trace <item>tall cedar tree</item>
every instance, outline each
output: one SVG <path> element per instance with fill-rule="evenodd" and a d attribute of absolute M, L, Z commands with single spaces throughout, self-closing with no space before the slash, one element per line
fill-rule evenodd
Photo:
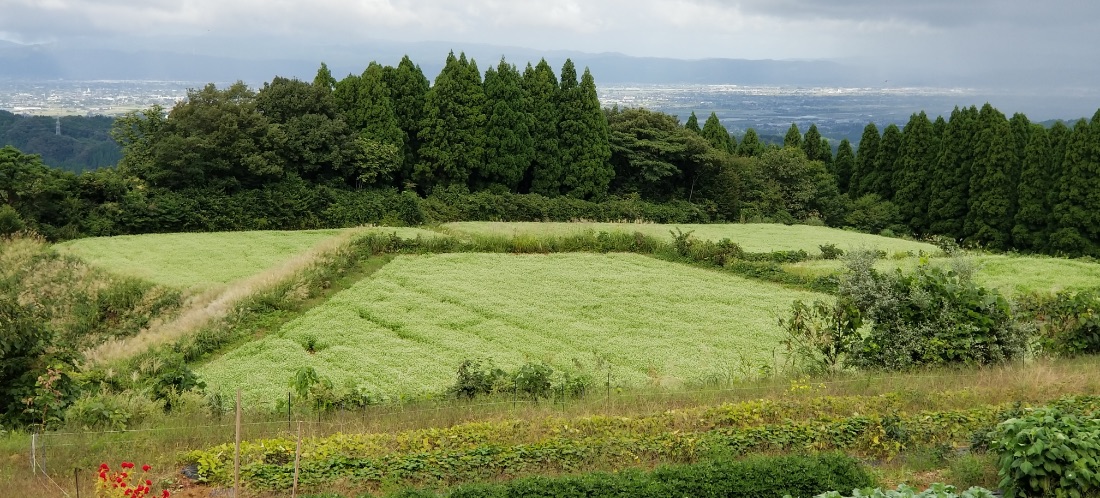
<path fill-rule="evenodd" d="M 606 195 L 615 170 L 609 162 L 611 154 L 609 139 L 609 128 L 606 117 L 601 108 L 593 78 L 587 67 L 579 85 L 576 79 L 576 70 L 571 60 L 567 59 L 563 67 L 558 102 L 560 143 L 563 171 L 563 189 L 565 194 L 575 198 L 597 199 Z"/>
<path fill-rule="evenodd" d="M 528 100 L 522 84 L 522 76 L 514 65 L 509 64 L 502 58 L 496 69 L 490 67 L 486 73 L 484 85 L 487 104 L 486 159 L 479 173 L 475 186 L 480 189 L 495 184 L 505 187 L 508 191 L 516 192 L 535 154 L 535 147 L 531 132 L 531 117 Z"/>
<path fill-rule="evenodd" d="M 832 171 L 834 158 L 833 155 L 832 148 L 827 138 L 820 138 L 820 145 L 818 150 L 820 155 L 820 159 L 830 171 Z"/>
<path fill-rule="evenodd" d="M 927 212 L 930 195 L 928 181 L 938 154 L 938 141 L 934 135 L 933 124 L 923 111 L 918 114 L 913 114 L 903 131 L 902 144 L 893 178 L 894 201 L 902 217 L 903 223 L 907 224 L 914 233 L 923 234 L 928 230 Z"/>
<path fill-rule="evenodd" d="M 881 139 L 877 126 L 872 122 L 865 126 L 855 157 L 854 168 L 850 177 L 848 194 L 852 199 L 856 199 L 866 194 L 874 192 L 873 185 L 876 165 Z"/>
<path fill-rule="evenodd" d="M 323 93 L 330 93 L 334 90 L 337 81 L 333 76 L 326 64 L 322 62 L 318 70 L 312 83 L 314 87 L 321 91 Z"/>
<path fill-rule="evenodd" d="M 838 186 L 841 192 L 847 194 L 850 188 L 850 182 L 855 166 L 855 157 L 849 140 L 845 138 L 841 140 L 835 160 L 833 170 L 837 180 Z"/>
<path fill-rule="evenodd" d="M 884 130 L 875 163 L 875 167 L 870 186 L 870 192 L 878 194 L 882 199 L 893 201 L 894 197 L 893 178 L 894 169 L 901 150 L 902 140 L 901 130 L 894 124 L 890 124 Z"/>
<path fill-rule="evenodd" d="M 1054 215 L 1057 223 L 1055 232 L 1051 236 L 1052 249 L 1057 253 L 1097 255 L 1100 241 L 1100 151 L 1097 143 L 1100 139 L 1100 111 L 1096 112 L 1091 123 L 1081 120 L 1075 125 L 1066 147 L 1061 178 L 1058 183 L 1058 201 L 1054 208 Z"/>
<path fill-rule="evenodd" d="M 967 213 L 974 142 L 978 121 L 978 109 L 972 106 L 964 109 L 955 108 L 944 130 L 936 172 L 931 179 L 931 193 L 928 212 L 930 233 L 948 236 L 955 239 L 962 239 L 964 235 L 964 225 Z"/>
<path fill-rule="evenodd" d="M 785 136 L 783 144 L 784 148 L 789 147 L 797 148 L 801 149 L 802 145 L 802 135 L 796 123 L 792 123 Z"/>
<path fill-rule="evenodd" d="M 425 103 L 425 111 L 419 136 L 421 140 L 420 159 L 414 171 L 414 178 L 422 192 L 430 192 L 434 187 L 456 185 L 467 186 L 473 171 L 480 167 L 485 158 L 485 96 L 480 74 L 474 61 L 467 61 L 464 52 L 457 59 L 452 52 L 448 55 L 445 65 L 428 94 Z"/>
<path fill-rule="evenodd" d="M 397 123 L 395 107 L 390 97 L 391 93 L 383 78 L 384 68 L 379 63 L 371 62 L 358 79 L 357 97 L 355 108 L 350 110 L 351 116 L 349 122 L 354 129 L 358 130 L 363 138 L 395 146 L 400 150 L 404 148 L 406 136 Z"/>
<path fill-rule="evenodd" d="M 737 155 L 743 157 L 755 157 L 761 154 L 764 148 L 755 129 L 751 128 L 748 128 L 737 149 Z"/>
<path fill-rule="evenodd" d="M 808 130 L 802 139 L 802 148 L 807 158 L 812 161 L 819 160 L 824 162 L 824 155 L 821 146 L 822 138 L 816 124 L 811 124 Z"/>
<path fill-rule="evenodd" d="M 1015 187 L 1012 183 L 1011 172 L 1017 159 L 1014 138 L 1007 118 L 987 103 L 979 113 L 979 131 L 975 144 L 974 159 L 970 184 L 970 196 L 968 202 L 968 211 L 964 227 L 965 238 L 969 242 L 997 250 L 1004 250 L 1010 247 L 1013 224 L 1012 199 L 1015 194 Z"/>
<path fill-rule="evenodd" d="M 701 131 L 702 136 L 717 150 L 724 151 L 730 154 L 736 153 L 737 146 L 736 140 L 721 123 L 716 114 L 712 112 L 705 123 Z"/>
<path fill-rule="evenodd" d="M 419 135 L 424 114 L 426 97 L 430 89 L 430 82 L 421 69 L 406 54 L 396 67 L 386 66 L 383 76 L 390 93 L 390 99 L 394 106 L 395 116 L 398 126 L 406 137 L 403 152 L 403 165 L 397 179 L 398 187 L 410 180 L 419 158 L 418 153 L 421 143 Z"/>
<path fill-rule="evenodd" d="M 559 85 L 556 75 L 546 60 L 542 59 L 534 68 L 529 63 L 523 74 L 523 83 L 528 99 L 528 113 L 531 118 L 531 133 L 534 144 L 534 156 L 520 187 L 520 191 L 550 196 L 560 195 L 563 175 L 558 131 L 559 117 L 557 106 L 557 96 Z"/>
<path fill-rule="evenodd" d="M 1058 227 L 1059 220 L 1055 213 L 1055 208 L 1060 201 L 1060 182 L 1064 173 L 1066 150 L 1073 131 L 1063 122 L 1058 120 L 1048 131 L 1051 151 L 1050 156 L 1050 170 L 1048 174 L 1052 186 L 1047 193 L 1046 205 L 1050 208 L 1048 232 L 1051 236 Z M 1051 246 L 1051 241 L 1048 237 L 1046 244 L 1047 252 L 1054 252 Z"/>
<path fill-rule="evenodd" d="M 1052 150 L 1050 140 L 1046 129 L 1040 125 L 1031 125 L 1030 135 L 1024 153 L 1020 179 L 1017 188 L 1017 207 L 1012 234 L 1013 244 L 1015 248 L 1027 251 L 1046 251 L 1052 223 L 1052 207 L 1049 202 L 1049 192 L 1054 188 L 1056 177 L 1052 177 Z"/>
<path fill-rule="evenodd" d="M 694 111 L 692 111 L 684 126 L 686 129 L 696 133 L 701 133 L 701 129 L 698 120 L 698 118 Z"/>

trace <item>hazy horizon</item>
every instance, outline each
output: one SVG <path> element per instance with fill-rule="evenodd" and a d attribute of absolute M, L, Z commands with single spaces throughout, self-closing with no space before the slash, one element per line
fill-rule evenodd
<path fill-rule="evenodd" d="M 483 66 L 510 52 L 518 54 L 607 54 L 687 60 L 728 59 L 833 62 L 852 71 L 867 82 L 1016 89 L 1091 88 L 1100 74 L 1094 63 L 1100 55 L 1100 2 L 1067 0 L 1039 3 L 1022 0 L 929 0 L 916 3 L 902 0 L 843 0 L 824 3 L 811 0 L 679 0 L 525 1 L 365 0 L 353 3 L 332 0 L 263 2 L 258 0 L 177 2 L 161 0 L 0 0 L 0 40 L 90 49 L 167 51 L 192 56 L 216 56 L 247 61 L 272 60 L 335 60 L 337 65 L 361 63 L 372 47 L 449 46 L 457 51 L 478 52 Z"/>

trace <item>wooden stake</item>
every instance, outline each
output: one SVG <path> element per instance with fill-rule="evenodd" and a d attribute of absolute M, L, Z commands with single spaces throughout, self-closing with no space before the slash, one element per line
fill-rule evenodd
<path fill-rule="evenodd" d="M 240 389 L 238 389 L 236 395 L 236 412 L 235 435 L 234 479 L 234 489 L 233 494 L 234 498 L 239 498 L 240 459 L 241 431 L 241 412 Z"/>

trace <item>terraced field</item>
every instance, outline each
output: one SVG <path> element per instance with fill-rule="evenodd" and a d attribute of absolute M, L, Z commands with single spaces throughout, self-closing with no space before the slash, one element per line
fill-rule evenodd
<path fill-rule="evenodd" d="M 676 385 L 738 376 L 739 367 L 773 363 L 781 335 L 777 320 L 794 299 L 813 300 L 827 297 L 710 271 L 668 263 L 639 255 L 578 253 L 545 255 L 455 254 L 400 256 L 372 276 L 285 325 L 276 333 L 246 344 L 197 369 L 212 388 L 228 392 L 240 387 L 252 401 L 272 402 L 285 396 L 288 383 L 296 370 L 309 365 L 341 386 L 350 384 L 389 396 L 436 394 L 452 383 L 458 366 L 466 358 L 492 359 L 500 367 L 511 368 L 530 361 L 546 361 L 558 370 L 583 371 L 602 379 L 611 371 L 614 385 Z"/>
<path fill-rule="evenodd" d="M 932 254 L 940 252 L 936 246 L 925 243 L 816 226 L 769 224 L 686 224 L 674 225 L 635 223 L 611 223 L 460 222 L 444 224 L 443 228 L 455 234 L 506 235 L 568 235 L 593 231 L 606 231 L 639 232 L 656 237 L 671 239 L 671 232 L 677 228 L 685 232 L 691 231 L 693 236 L 700 239 L 716 241 L 727 237 L 748 252 L 767 252 L 783 250 L 804 250 L 813 255 L 821 254 L 818 246 L 831 243 L 844 250 L 859 249 L 876 249 L 891 254 L 906 252 Z"/>
<path fill-rule="evenodd" d="M 191 233 L 153 234 L 79 239 L 57 245 L 59 251 L 75 255 L 94 265 L 119 274 L 141 278 L 160 284 L 185 289 L 201 291 L 260 273 L 339 236 L 371 230 L 412 238 L 418 235 L 435 236 L 434 232 L 408 228 L 379 228 L 365 229 Z"/>
<path fill-rule="evenodd" d="M 963 261 L 976 267 L 975 281 L 980 284 L 1010 294 L 1033 292 L 1047 292 L 1100 286 L 1100 264 L 1086 261 L 1037 256 L 974 255 L 964 257 Z M 785 269 L 793 273 L 814 276 L 826 275 L 841 270 L 844 262 L 836 260 L 813 260 L 799 263 L 784 265 Z M 884 259 L 877 262 L 875 267 L 881 271 L 910 270 L 919 265 L 919 258 Z M 940 258 L 931 258 L 930 265 L 950 265 L 950 260 Z"/>

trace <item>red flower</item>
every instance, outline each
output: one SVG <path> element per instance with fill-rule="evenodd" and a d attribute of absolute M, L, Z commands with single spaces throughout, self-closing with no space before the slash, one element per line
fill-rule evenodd
<path fill-rule="evenodd" d="M 151 466 L 147 464 L 146 464 L 142 466 L 142 470 L 145 472 L 148 472 L 151 468 Z"/>
<path fill-rule="evenodd" d="M 99 474 L 99 478 L 102 480 L 106 481 L 107 479 L 107 475 L 106 471 L 101 471 Z"/>
<path fill-rule="evenodd" d="M 105 471 L 110 469 L 107 463 L 103 463 L 100 465 L 100 469 Z"/>
<path fill-rule="evenodd" d="M 163 490 L 162 493 L 162 498 L 168 498 L 170 494 L 168 490 Z"/>
<path fill-rule="evenodd" d="M 131 462 L 122 462 L 121 465 L 121 467 L 127 469 L 135 467 L 133 466 L 135 465 Z"/>
<path fill-rule="evenodd" d="M 151 486 L 151 480 L 147 480 L 149 479 L 145 480 L 145 482 L 147 486 Z"/>

